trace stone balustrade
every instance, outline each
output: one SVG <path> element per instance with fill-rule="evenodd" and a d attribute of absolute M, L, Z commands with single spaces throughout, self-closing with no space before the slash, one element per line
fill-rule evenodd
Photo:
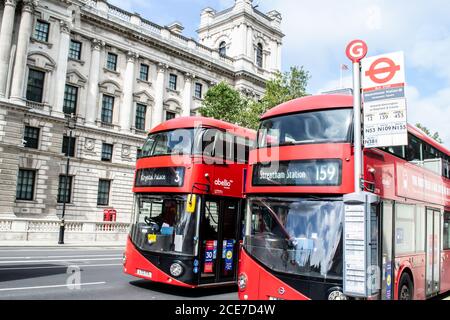
<path fill-rule="evenodd" d="M 53 242 L 57 243 L 59 234 L 60 220 L 38 219 L 6 218 L 0 218 L 0 247 L 2 243 L 15 242 Z M 86 244 L 100 242 L 111 242 L 124 243 L 126 239 L 130 225 L 129 223 L 115 222 L 76 221 L 75 221 L 65 221 L 65 243 L 84 243 Z"/>
<path fill-rule="evenodd" d="M 217 50 L 212 49 L 182 35 L 170 31 L 166 28 L 139 17 L 140 21 L 139 26 L 131 22 L 131 18 L 133 14 L 112 5 L 108 3 L 108 11 L 103 11 L 99 9 L 98 10 L 97 1 L 93 0 L 81 0 L 86 4 L 82 9 L 101 17 L 103 17 L 109 20 L 132 29 L 140 33 L 170 41 L 176 42 L 180 46 L 184 47 L 187 49 L 193 50 L 202 55 L 206 55 L 210 58 L 216 58 Z M 234 60 L 230 57 L 219 57 L 220 62 L 233 67 Z"/>

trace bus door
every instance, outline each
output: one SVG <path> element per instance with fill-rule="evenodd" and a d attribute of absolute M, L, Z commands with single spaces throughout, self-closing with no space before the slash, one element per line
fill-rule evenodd
<path fill-rule="evenodd" d="M 435 295 L 439 292 L 440 282 L 440 211 L 431 208 L 427 208 L 426 211 L 426 292 L 427 296 Z"/>
<path fill-rule="evenodd" d="M 200 284 L 216 283 L 234 281 L 236 278 L 239 242 L 238 233 L 239 227 L 238 220 L 240 213 L 239 206 L 241 201 L 234 199 L 228 199 L 206 198 L 205 204 L 201 219 L 200 226 L 201 249 L 200 252 L 200 269 L 201 275 L 200 280 Z"/>

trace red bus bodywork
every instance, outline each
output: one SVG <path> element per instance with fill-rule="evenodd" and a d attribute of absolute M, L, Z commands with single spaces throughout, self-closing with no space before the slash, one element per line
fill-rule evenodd
<path fill-rule="evenodd" d="M 326 143 L 324 144 L 313 144 L 293 145 L 268 148 L 254 149 L 250 152 L 249 171 L 247 178 L 246 194 L 248 199 L 259 196 L 295 197 L 308 196 L 338 196 L 354 192 L 353 145 L 349 143 Z M 380 149 L 364 149 L 364 172 L 365 185 L 383 200 L 389 200 L 396 203 L 420 205 L 435 208 L 442 213 L 450 211 L 450 180 L 442 176 L 393 155 Z M 335 287 L 342 291 L 342 280 L 328 285 L 303 277 L 276 272 L 254 257 L 246 250 L 244 240 L 244 248 L 241 254 L 239 279 L 246 283 L 239 289 L 239 298 L 245 300 L 288 299 L 327 299 L 330 288 Z M 340 186 L 261 186 L 252 184 L 253 171 L 257 163 L 269 161 L 302 160 L 303 159 L 342 159 L 342 178 Z M 440 279 L 439 290 L 427 295 L 425 278 L 427 258 L 424 250 L 410 254 L 396 254 L 393 250 L 392 269 L 392 282 L 387 289 L 391 299 L 398 299 L 398 285 L 402 275 L 407 272 L 412 279 L 414 287 L 413 299 L 424 299 L 430 296 L 450 290 L 450 251 L 441 248 L 439 256 L 440 262 Z M 262 121 L 268 119 L 311 111 L 345 108 L 352 108 L 353 102 L 352 95 L 320 95 L 296 99 L 271 109 L 261 117 Z M 408 126 L 409 133 L 425 142 L 448 157 L 450 151 L 414 127 Z M 385 292 L 380 292 L 377 298 L 386 299 Z M 394 238 L 392 232 L 386 237 Z M 385 288 L 387 279 L 382 279 Z"/>
<path fill-rule="evenodd" d="M 140 187 L 134 184 L 133 193 L 137 195 L 163 195 L 167 196 L 178 195 L 194 195 L 198 197 L 197 206 L 209 199 L 224 201 L 233 201 L 239 206 L 237 216 L 241 217 L 241 208 L 243 204 L 244 176 L 248 167 L 247 163 L 237 162 L 224 159 L 222 164 L 210 164 L 213 158 L 194 153 L 183 155 L 167 155 L 144 157 L 137 160 L 135 178 L 139 170 L 153 168 L 167 168 L 184 167 L 184 178 L 181 186 L 150 186 Z M 166 254 L 162 252 L 152 252 L 139 247 L 133 240 L 132 231 L 127 241 L 124 259 L 124 272 L 136 277 L 157 282 L 179 286 L 193 288 L 204 285 L 215 285 L 223 283 L 235 283 L 237 275 L 239 240 L 237 238 L 233 251 L 233 256 L 235 260 L 233 276 L 221 277 L 218 271 L 215 280 L 202 281 L 201 276 L 201 270 L 204 261 L 202 241 L 206 241 L 201 234 L 197 245 L 199 247 L 197 255 L 182 255 Z M 251 141 L 255 140 L 255 132 L 232 124 L 210 118 L 198 117 L 180 117 L 165 122 L 152 129 L 149 134 L 165 132 L 182 129 L 217 129 Z M 171 275 L 169 267 L 173 260 L 182 264 L 185 269 L 182 277 L 178 278 Z M 133 226 L 137 224 L 133 217 Z M 198 266 L 198 271 L 192 271 Z M 196 208 L 195 215 L 199 214 Z M 241 229 L 236 228 L 236 232 Z"/>

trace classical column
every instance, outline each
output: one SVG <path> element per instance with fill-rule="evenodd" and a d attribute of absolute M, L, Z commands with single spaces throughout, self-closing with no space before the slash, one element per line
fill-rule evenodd
<path fill-rule="evenodd" d="M 6 92 L 8 73 L 10 57 L 12 37 L 12 33 L 14 24 L 15 12 L 17 1 L 15 0 L 6 0 L 3 14 L 0 32 L 0 97 L 6 97 Z"/>
<path fill-rule="evenodd" d="M 282 60 L 282 44 L 280 41 L 277 45 L 277 69 L 280 70 L 281 70 Z"/>
<path fill-rule="evenodd" d="M 153 109 L 152 118 L 152 127 L 154 127 L 162 122 L 163 112 L 164 91 L 165 79 L 165 73 L 169 66 L 162 64 L 158 64 L 158 72 L 155 87 L 155 101 Z"/>
<path fill-rule="evenodd" d="M 11 89 L 11 100 L 21 101 L 23 97 L 25 78 L 26 69 L 27 65 L 27 56 L 28 46 L 32 30 L 33 20 L 32 14 L 34 9 L 37 4 L 37 0 L 23 0 L 22 13 L 18 34 L 18 39 L 17 46 Z"/>
<path fill-rule="evenodd" d="M 185 83 L 183 93 L 183 95 L 182 116 L 190 116 L 191 107 L 192 95 L 192 81 L 194 77 L 191 74 L 187 73 L 185 75 Z"/>
<path fill-rule="evenodd" d="M 255 58 L 254 56 L 253 39 L 253 30 L 251 26 L 249 24 L 247 27 L 247 47 L 246 54 L 253 62 Z"/>
<path fill-rule="evenodd" d="M 129 51 L 127 54 L 127 63 L 125 72 L 124 76 L 123 93 L 123 105 L 121 106 L 119 123 L 122 131 L 129 132 L 131 127 L 131 118 L 133 107 L 133 99 L 135 76 L 135 60 L 139 57 L 136 53 Z"/>
<path fill-rule="evenodd" d="M 60 36 L 58 57 L 57 64 L 56 76 L 55 91 L 55 99 L 53 108 L 52 115 L 60 116 L 64 116 L 63 110 L 64 96 L 66 81 L 68 60 L 68 56 L 70 44 L 70 28 L 68 23 L 60 20 Z"/>
<path fill-rule="evenodd" d="M 103 42 L 96 39 L 93 39 L 91 43 L 91 60 L 89 72 L 87 99 L 85 105 L 85 110 L 82 110 L 82 115 L 85 115 L 86 123 L 91 125 L 95 125 L 96 118 L 97 114 L 97 102 L 99 91 L 99 83 L 100 61 L 100 56 L 101 50 L 104 45 Z"/>

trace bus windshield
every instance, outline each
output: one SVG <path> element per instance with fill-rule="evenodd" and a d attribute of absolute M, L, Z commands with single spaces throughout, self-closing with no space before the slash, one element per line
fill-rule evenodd
<path fill-rule="evenodd" d="M 145 194 L 136 194 L 134 213 L 134 230 L 132 230 L 132 236 L 136 245 L 143 250 L 148 251 L 193 255 L 195 251 L 196 221 L 196 213 L 191 213 L 186 211 L 187 195 L 179 196 L 161 196 Z"/>
<path fill-rule="evenodd" d="M 342 142 L 349 142 L 351 129 L 352 115 L 352 109 L 344 108 L 346 109 L 336 109 L 308 112 L 276 117 L 267 120 L 263 120 L 258 131 L 258 148 L 277 146 L 313 143 Z"/>
<path fill-rule="evenodd" d="M 141 157 L 146 157 L 166 155 L 172 155 L 176 154 L 181 155 L 190 155 L 192 152 L 192 148 L 194 137 L 194 129 L 178 129 L 174 130 L 149 134 L 149 135 L 142 149 L 142 153 Z"/>
<path fill-rule="evenodd" d="M 341 199 L 298 199 L 276 198 L 255 198 L 249 200 L 249 213 L 251 217 L 251 221 L 245 240 L 245 247 L 252 256 L 274 271 L 318 278 L 331 278 L 340 279 L 342 275 L 342 225 L 344 205 Z"/>

